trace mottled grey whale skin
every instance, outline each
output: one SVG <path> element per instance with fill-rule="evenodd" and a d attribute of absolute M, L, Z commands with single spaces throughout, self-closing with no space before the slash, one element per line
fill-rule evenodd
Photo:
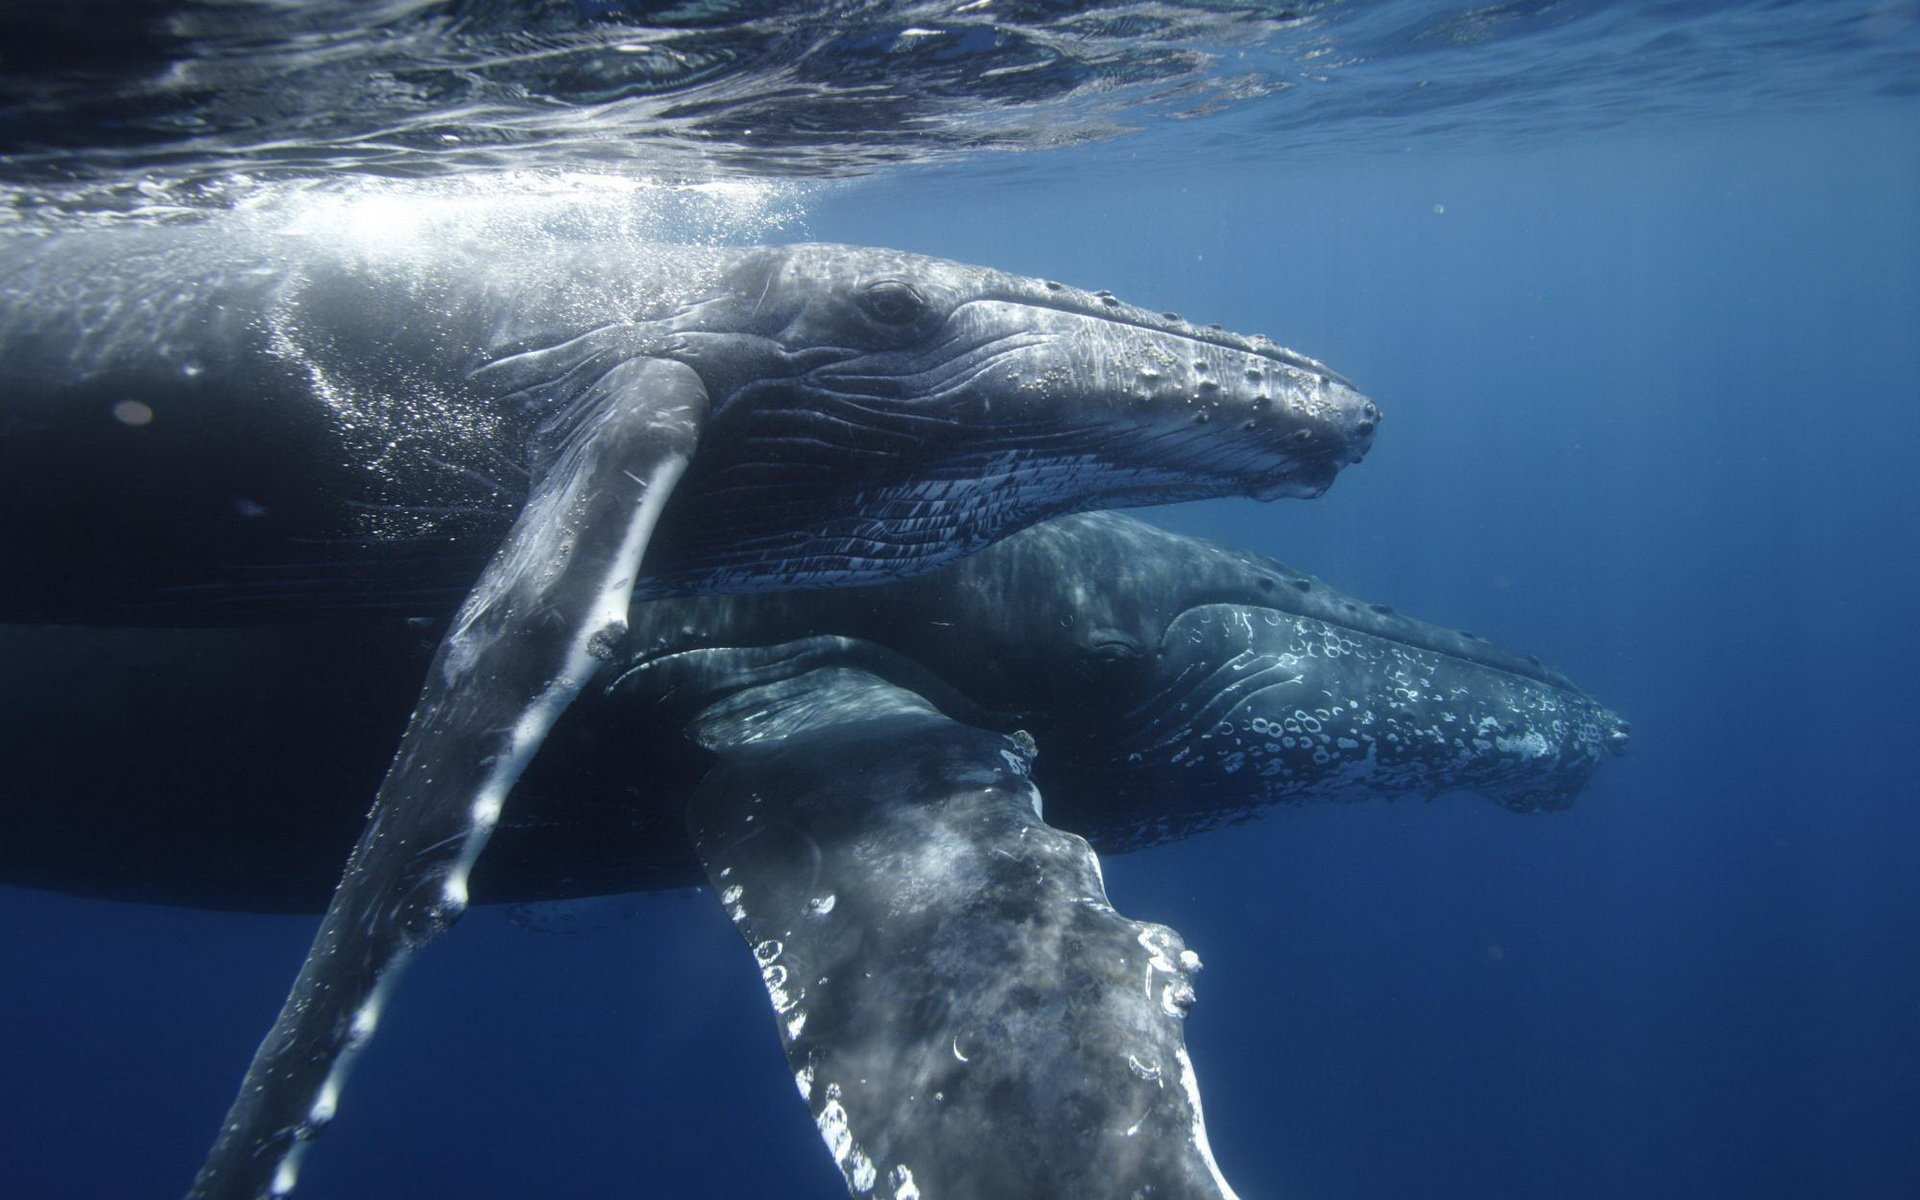
<path fill-rule="evenodd" d="M 441 614 L 457 603 L 397 752 L 298 978 L 255 1058 L 191 1193 L 202 1200 L 290 1193 L 303 1147 L 334 1117 L 349 1060 L 369 1040 L 398 967 L 468 906 L 470 875 L 519 778 L 558 718 L 622 647 L 633 596 L 866 584 L 932 569 L 1045 517 L 1091 507 L 1217 495 L 1316 495 L 1367 448 L 1377 415 L 1370 402 L 1318 364 L 1263 342 L 1146 313 L 1103 295 L 901 252 L 834 246 L 678 251 L 526 233 L 381 240 L 290 236 L 239 215 L 180 226 L 9 238 L 0 255 L 0 559 L 0 620 L 167 624 L 259 621 L 373 608 Z"/>
<path fill-rule="evenodd" d="M 1181 1031 L 1200 961 L 1172 929 L 1124 918 L 1109 902 L 1086 830 L 1132 845 L 1244 816 L 1272 802 L 1477 788 L 1518 809 L 1562 806 L 1627 735 L 1619 720 L 1538 661 L 1349 599 L 1273 561 L 1108 514 L 1085 514 L 1034 527 L 944 571 L 890 587 L 883 607 L 865 612 L 870 641 L 833 635 L 821 602 L 857 600 L 857 593 L 711 598 L 696 611 L 676 600 L 648 606 L 638 656 L 608 694 L 680 713 L 715 762 L 693 791 L 688 820 L 705 873 L 757 959 L 795 1081 L 852 1193 L 987 1198 L 1122 1195 L 1230 1199 L 1234 1194 L 1208 1148 L 1197 1077 Z M 1023 727 L 1008 737 L 952 717 L 984 704 Z M 1069 806 L 1035 770 L 1057 754 Z M 766 637 L 812 632 L 768 647 Z"/>
<path fill-rule="evenodd" d="M 648 390 L 633 374 L 647 364 L 673 364 L 705 399 L 697 451 L 663 516 L 637 591 L 642 595 L 823 585 L 901 577 L 952 560 L 1018 527 L 1070 510 L 1211 495 L 1313 496 L 1369 447 L 1378 410 L 1326 367 L 1264 340 L 1196 326 L 1073 288 L 899 251 L 822 244 L 731 249 L 584 242 L 560 236 L 366 247 L 228 223 L 0 240 L 0 511 L 61 515 L 0 525 L 0 559 L 26 566 L 0 578 L 0 621 L 222 626 L 380 610 L 415 615 L 451 612 L 499 544 L 537 482 L 544 445 L 609 389 Z"/>
<path fill-rule="evenodd" d="M 1030 528 L 967 560 L 888 588 L 870 607 L 859 593 L 668 599 L 648 606 L 634 631 L 630 662 L 612 677 L 604 703 L 696 704 L 706 681 L 769 677 L 838 655 L 924 691 L 972 723 L 1033 733 L 1043 751 L 1036 770 L 1067 824 L 1109 851 L 1175 838 L 1276 803 L 1476 792 L 1519 812 L 1563 808 L 1585 787 L 1596 766 L 1627 745 L 1627 725 L 1562 675 L 1536 658 L 1354 598 L 1263 554 L 1168 532 L 1122 513 L 1075 514 Z M 849 644 L 797 641 L 823 632 L 853 640 Z"/>
<path fill-rule="evenodd" d="M 1216 1200 L 1232 1194 L 1206 1146 L 1197 1080 L 1181 1031 L 1199 960 L 1170 928 L 1128 919 L 1111 908 L 1094 850 L 1126 849 L 1254 814 L 1269 805 L 1474 789 L 1516 810 L 1562 807 L 1627 736 L 1623 723 L 1540 661 L 1352 599 L 1267 557 L 1164 531 L 1115 513 L 1047 521 L 935 572 L 876 588 L 674 598 L 635 604 L 626 656 L 560 721 L 473 878 L 474 899 L 537 899 L 708 880 L 756 956 L 796 1082 L 853 1194 L 1003 1198 L 1106 1194 L 1113 1188 Z M 82 829 L 126 830 L 130 846 L 114 855 L 99 834 L 68 834 L 66 887 L 239 906 L 318 907 L 351 832 L 365 778 L 317 777 L 274 819 L 241 793 L 222 803 L 208 789 L 241 766 L 227 749 L 194 776 L 157 789 L 199 800 L 141 827 L 149 780 L 127 780 L 116 812 L 80 796 L 39 797 L 20 818 L 57 811 Z M 390 735 L 289 707 L 284 728 L 243 738 L 282 757 L 314 741 L 337 757 Z M 13 819 L 14 845 L 0 846 L 0 878 L 52 867 L 59 848 Z M 288 659 L 286 675 L 375 648 L 359 625 L 333 633 L 331 650 Z M 327 802 L 330 781 L 336 828 L 317 840 L 295 815 Z M 90 681 L 127 692 L 153 668 L 145 658 Z M 399 716 L 410 658 L 405 642 L 384 644 L 401 662 L 389 707 Z M 207 839 L 251 828 L 258 839 L 208 849 Z M 241 706 L 274 711 L 270 695 Z"/>
<path fill-rule="evenodd" d="M 876 588 L 658 600 L 634 605 L 629 652 L 563 717 L 521 783 L 471 881 L 475 903 L 526 902 L 695 885 L 705 879 L 683 832 L 683 806 L 712 760 L 683 730 L 715 698 L 824 667 L 858 668 L 925 697 L 947 715 L 984 730 L 1031 733 L 1049 821 L 1087 838 L 1101 854 L 1129 851 L 1289 804 L 1469 791 L 1521 812 L 1569 805 L 1601 763 L 1627 745 L 1626 723 L 1537 659 L 1358 600 L 1264 555 L 1168 532 L 1119 514 L 1086 514 L 1045 522 L 936 572 Z M 64 708 L 24 702 L 3 714 L 0 742 L 12 773 L 0 881 L 93 896 L 244 911 L 318 911 L 324 907 L 431 651 L 432 634 L 392 620 L 265 629 L 0 631 L 0 662 L 28 697 L 59 693 Z M 1308 709 L 1297 697 L 1316 690 L 1350 699 L 1335 717 L 1329 695 Z M 154 796 L 192 797 L 192 804 L 155 805 Z M 104 737 L 121 752 L 95 752 Z"/>

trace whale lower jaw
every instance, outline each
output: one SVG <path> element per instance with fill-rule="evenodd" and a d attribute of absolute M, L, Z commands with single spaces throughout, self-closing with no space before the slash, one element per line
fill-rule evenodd
<path fill-rule="evenodd" d="M 872 486 L 839 517 L 814 522 L 808 533 L 793 533 L 792 513 L 807 509 L 829 472 L 797 475 L 783 488 L 756 480 L 715 480 L 696 511 L 684 511 L 639 582 L 636 594 L 645 597 L 698 593 L 735 593 L 883 583 L 945 565 L 1039 521 L 1099 504 L 1154 504 L 1218 496 L 1227 488 L 1218 476 L 1115 462 L 1107 455 L 1006 446 L 955 460 L 916 477 Z"/>

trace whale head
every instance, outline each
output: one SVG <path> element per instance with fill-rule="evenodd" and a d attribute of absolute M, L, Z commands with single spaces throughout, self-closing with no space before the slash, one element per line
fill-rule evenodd
<path fill-rule="evenodd" d="M 895 250 L 807 243 L 747 251 L 713 295 L 658 324 L 655 352 L 693 366 L 707 385 L 714 413 L 707 439 L 724 440 L 727 453 L 697 460 L 684 488 L 701 511 L 649 567 L 693 590 L 734 590 L 892 577 L 927 569 L 1047 517 L 1088 509 L 1229 496 L 1312 497 L 1368 451 L 1380 414 L 1374 403 L 1324 365 L 1273 343 L 1134 307 L 1106 294 Z M 798 545 L 800 514 L 831 535 Z M 858 500 L 839 513 L 821 513 L 830 493 Z M 779 563 L 755 548 L 782 546 Z"/>
<path fill-rule="evenodd" d="M 941 585 L 926 610 L 938 619 L 909 627 L 914 656 L 982 704 L 1031 730 L 1042 748 L 1041 769 L 1068 765 L 1080 779 L 1066 794 L 1101 797 L 1099 810 L 1056 814 L 1109 849 L 1174 837 L 1281 802 L 1472 791 L 1521 812 L 1565 808 L 1604 761 L 1626 750 L 1628 724 L 1539 659 L 1354 598 L 1262 555 L 1169 533 L 1119 514 L 1090 512 L 1029 529 L 955 568 L 959 578 Z"/>

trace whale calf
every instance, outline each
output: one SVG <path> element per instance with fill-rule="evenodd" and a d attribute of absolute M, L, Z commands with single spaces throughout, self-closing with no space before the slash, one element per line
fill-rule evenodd
<path fill-rule="evenodd" d="M 679 597 L 635 603 L 627 649 L 559 722 L 473 878 L 474 901 L 536 900 L 709 881 L 755 954 L 796 1081 L 853 1193 L 976 1196 L 1087 1194 L 1120 1181 L 1164 1195 L 1231 1195 L 1205 1146 L 1197 1079 L 1180 1031 L 1197 960 L 1172 930 L 1115 914 L 1093 854 L 1171 839 L 1278 804 L 1472 790 L 1520 811 L 1563 807 L 1628 736 L 1623 722 L 1539 660 L 1357 600 L 1271 559 L 1107 513 L 1055 518 L 936 571 L 874 588 Z M 66 631 L 65 639 L 98 639 L 88 683 L 144 714 L 157 660 L 205 672 L 217 703 L 239 661 L 273 665 L 283 683 L 237 703 L 281 717 L 247 736 L 263 759 L 317 745 L 333 763 L 362 750 L 359 774 L 319 775 L 270 810 L 228 779 L 258 771 L 228 750 L 160 784 L 138 772 L 115 788 L 55 767 L 0 855 L 0 879 L 130 898 L 248 908 L 320 908 L 389 734 L 358 705 L 317 708 L 303 677 L 346 656 L 383 667 L 386 719 L 403 718 L 407 683 L 426 654 L 417 631 L 361 623 L 289 630 L 284 644 L 250 631 Z M 47 674 L 72 653 L 19 637 L 6 658 L 37 651 Z M 44 719 L 18 749 L 61 746 Z M 190 743 L 194 718 L 185 715 L 157 738 Z M 316 806 L 332 812 L 322 839 L 302 822 Z M 184 801 L 153 812 L 153 793 Z"/>
<path fill-rule="evenodd" d="M 1625 722 L 1538 658 L 1381 608 L 1260 553 L 1163 530 L 1123 514 L 1098 512 L 1045 521 L 947 567 L 875 588 L 658 599 L 633 605 L 631 643 L 560 721 L 525 776 L 471 880 L 474 903 L 523 903 L 692 886 L 705 882 L 684 830 L 684 805 L 713 758 L 686 734 L 690 717 L 718 697 L 818 667 L 859 668 L 924 697 L 949 716 L 979 728 L 1034 737 L 1033 779 L 1048 797 L 1047 818 L 1107 855 L 1152 846 L 1282 805 L 1470 793 L 1522 813 L 1564 809 L 1630 737 Z M 395 618 L 234 629 L 0 629 L 0 663 L 22 687 L 0 724 L 0 750 L 12 766 L 7 839 L 0 840 L 0 882 L 129 901 L 253 912 L 322 911 L 432 651 L 432 633 Z M 56 709 L 32 699 L 58 690 L 67 703 Z M 1351 713 L 1358 730 L 1331 728 Z"/>
<path fill-rule="evenodd" d="M 1322 364 L 1264 342 L 1132 308 L 1112 296 L 900 252 L 841 246 L 669 250 L 537 234 L 503 241 L 453 237 L 368 247 L 215 218 L 192 224 L 12 238 L 0 253 L 0 502 L 8 513 L 0 554 L 19 566 L 0 586 L 0 621 L 214 624 L 374 609 L 437 614 L 456 604 L 395 757 L 298 979 L 259 1051 L 194 1188 L 196 1197 L 283 1195 L 293 1190 L 300 1150 L 335 1114 L 348 1060 L 371 1036 L 398 966 L 467 907 L 469 877 L 517 782 L 559 716 L 624 645 L 632 597 L 865 584 L 934 568 L 1048 516 L 1095 507 L 1225 495 L 1316 496 L 1371 444 L 1375 406 Z"/>

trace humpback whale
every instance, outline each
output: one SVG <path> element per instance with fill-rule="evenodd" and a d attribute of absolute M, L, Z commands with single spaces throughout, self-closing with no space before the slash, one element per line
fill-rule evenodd
<path fill-rule="evenodd" d="M 1128 850 L 1288 803 L 1472 789 L 1518 811 L 1562 807 L 1627 737 L 1625 724 L 1539 660 L 1357 600 L 1267 557 L 1165 532 L 1118 514 L 1084 514 L 1043 523 L 940 570 L 872 589 L 677 597 L 635 604 L 628 650 L 559 723 L 472 881 L 475 901 L 541 899 L 710 879 L 759 960 L 796 1079 L 855 1194 L 1073 1195 L 1118 1179 L 1178 1196 L 1225 1194 L 1198 1140 L 1198 1092 L 1178 1029 L 1192 962 L 1172 931 L 1113 914 L 1092 851 Z M 151 779 L 126 779 L 111 811 L 98 780 L 45 783 L 95 793 L 37 797 L 31 811 L 72 822 L 64 834 L 28 828 L 0 865 L 4 879 L 153 900 L 264 908 L 317 908 L 353 830 L 364 779 L 322 777 L 285 807 L 332 806 L 331 832 L 316 846 L 239 789 L 223 810 L 146 814 Z M 381 640 L 359 625 L 304 632 L 277 662 L 294 679 L 314 663 L 388 647 L 392 720 L 403 715 L 406 683 L 425 653 L 403 629 Z M 389 735 L 295 706 L 264 746 L 380 746 Z M 89 685 L 117 695 L 138 687 L 153 661 L 96 654 Z M 202 666 L 219 645 L 258 661 L 256 635 L 182 633 Z M 205 798 L 236 766 L 224 756 L 160 791 Z M 1097 1139 L 1076 1143 L 1081 1127 L 1132 1129 L 1120 1161 Z M 129 830 L 126 851 L 103 858 L 98 828 Z M 206 847 L 208 837 L 250 829 L 258 840 Z M 990 1161 L 968 1151 L 986 1137 L 1004 1150 Z M 1047 1078 L 1072 1081 L 1061 1093 L 1035 1090 Z"/>
<path fill-rule="evenodd" d="M 1521 813 L 1568 807 L 1600 764 L 1627 746 L 1627 724 L 1538 658 L 1384 609 L 1259 553 L 1167 531 L 1117 512 L 1046 521 L 944 568 L 874 588 L 673 598 L 635 603 L 631 645 L 560 721 L 523 779 L 471 881 L 475 903 L 524 903 L 703 885 L 704 876 L 684 834 L 683 807 L 713 759 L 686 735 L 686 722 L 713 698 L 822 667 L 856 667 L 918 694 L 964 724 L 1035 738 L 1034 780 L 1046 796 L 1048 820 L 1085 837 L 1100 854 L 1128 853 L 1291 804 L 1471 793 Z M 0 755 L 10 763 L 9 837 L 0 841 L 0 883 L 137 902 L 263 913 L 322 911 L 432 650 L 431 634 L 398 619 L 215 630 L 0 629 L 0 660 L 24 697 L 61 693 L 63 709 L 22 701 L 0 713 Z M 1338 716 L 1302 707 L 1300 694 L 1350 699 Z M 93 752 L 108 730 L 124 753 Z"/>
<path fill-rule="evenodd" d="M 211 624 L 368 608 L 454 610 L 366 824 L 294 987 L 254 1061 L 192 1192 L 200 1198 L 290 1193 L 301 1149 L 335 1114 L 347 1062 L 370 1038 L 399 966 L 468 906 L 469 877 L 514 785 L 560 715 L 625 644 L 633 597 L 864 584 L 934 568 L 1048 516 L 1105 505 L 1236 495 L 1316 496 L 1370 444 L 1378 409 L 1311 358 L 1063 286 L 899 252 L 835 246 L 646 252 L 549 235 L 489 244 L 431 241 L 385 252 L 210 220 L 197 225 L 15 240 L 0 253 L 0 475 L 7 512 L 59 513 L 60 519 L 8 521 L 0 553 L 23 566 L 0 585 L 0 620 Z M 943 803 L 1022 793 L 1025 769 L 1013 752 L 988 780 L 967 766 L 934 789 Z M 702 857 L 760 882 L 764 867 L 730 855 L 737 791 L 716 787 Z M 968 761 L 981 749 L 946 747 L 947 731 L 904 713 L 931 760 Z M 703 736 L 754 761 L 759 738 L 717 719 Z M 1178 979 L 1184 958 L 1140 933 L 1151 967 Z M 795 718 L 791 736 L 839 737 L 833 722 Z M 1187 1161 L 1176 1170 L 1204 1195 L 1208 1177 Z M 993 828 L 1018 833 L 995 798 Z"/>

